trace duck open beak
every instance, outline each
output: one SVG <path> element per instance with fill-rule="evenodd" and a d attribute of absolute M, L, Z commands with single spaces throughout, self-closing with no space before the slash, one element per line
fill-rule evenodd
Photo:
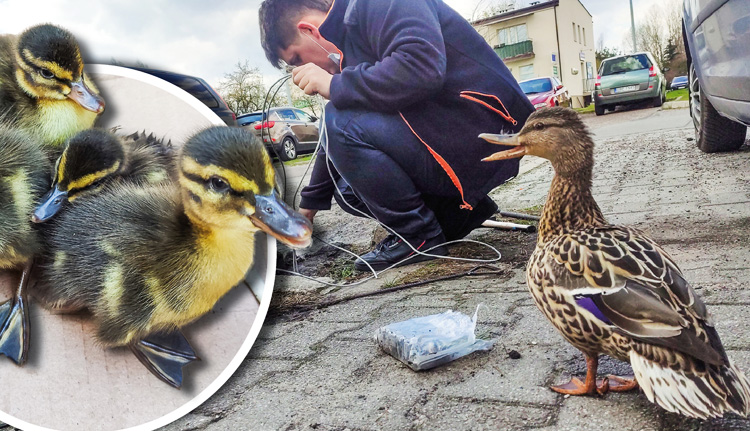
<path fill-rule="evenodd" d="M 250 216 L 252 223 L 278 240 L 294 248 L 303 248 L 309 246 L 311 242 L 312 226 L 308 219 L 295 211 L 284 202 L 278 198 L 276 194 L 272 193 L 271 195 L 255 195 L 256 205 L 255 213 Z"/>
<path fill-rule="evenodd" d="M 508 150 L 501 151 L 493 154 L 481 160 L 484 161 L 492 161 L 503 160 L 522 157 L 527 154 L 525 146 L 521 144 L 518 138 L 518 134 L 509 134 L 505 135 L 499 134 L 492 134 L 484 133 L 479 135 L 479 138 L 483 139 L 490 143 L 515 147 Z"/>
<path fill-rule="evenodd" d="M 37 223 L 43 223 L 50 219 L 62 209 L 68 201 L 68 195 L 67 191 L 60 190 L 56 185 L 43 196 L 40 204 L 36 207 L 32 216 L 32 222 Z"/>
<path fill-rule="evenodd" d="M 102 97 L 93 92 L 86 84 L 82 75 L 78 80 L 71 83 L 71 91 L 67 96 L 85 109 L 100 114 L 105 110 L 105 103 Z"/>

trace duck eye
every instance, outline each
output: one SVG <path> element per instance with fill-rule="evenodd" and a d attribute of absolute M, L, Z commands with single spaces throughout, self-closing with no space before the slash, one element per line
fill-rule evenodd
<path fill-rule="evenodd" d="M 212 190 L 219 193 L 226 193 L 229 189 L 229 185 L 226 181 L 219 177 L 211 177 L 208 182 L 211 189 Z"/>
<path fill-rule="evenodd" d="M 536 123 L 534 126 L 535 129 L 538 130 L 543 130 L 545 128 L 545 124 L 543 123 Z"/>
<path fill-rule="evenodd" d="M 44 78 L 46 79 L 50 79 L 54 78 L 54 74 L 48 69 L 43 68 L 39 70 L 39 74 Z"/>

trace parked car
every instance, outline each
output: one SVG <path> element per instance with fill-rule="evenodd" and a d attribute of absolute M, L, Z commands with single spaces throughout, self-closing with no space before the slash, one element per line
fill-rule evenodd
<path fill-rule="evenodd" d="M 689 70 L 690 111 L 695 129 L 697 145 L 701 151 L 708 152 L 731 151 L 737 149 L 744 144 L 750 120 L 750 54 L 750 1 L 744 0 L 713 1 L 705 0 L 685 0 L 683 7 L 683 35 Z"/>
<path fill-rule="evenodd" d="M 570 99 L 568 91 L 560 82 L 556 77 L 540 77 L 519 82 L 521 89 L 527 96 L 536 109 L 545 107 L 564 106 L 568 106 Z"/>
<path fill-rule="evenodd" d="M 155 76 L 173 84 L 189 93 L 195 97 L 208 107 L 215 113 L 229 126 L 237 126 L 236 115 L 221 97 L 206 81 L 201 78 L 167 71 L 137 67 L 128 67 L 136 70 Z"/>
<path fill-rule="evenodd" d="M 686 76 L 678 76 L 674 78 L 670 84 L 670 88 L 671 90 L 675 90 L 688 87 L 688 77 Z"/>
<path fill-rule="evenodd" d="M 622 105 L 641 102 L 649 99 L 655 107 L 661 106 L 665 100 L 666 86 L 666 80 L 650 52 L 640 52 L 638 53 L 607 58 L 602 61 L 598 73 L 593 94 L 596 115 L 603 115 L 608 108 L 614 110 L 617 105 Z"/>
<path fill-rule="evenodd" d="M 261 111 L 241 115 L 237 117 L 238 125 L 254 132 L 257 137 L 263 141 L 272 155 L 277 156 L 283 161 L 295 159 L 300 152 L 309 152 L 315 150 L 319 137 L 319 131 L 318 118 L 307 113 L 303 110 L 291 107 L 275 107 L 268 110 L 267 118 Z"/>

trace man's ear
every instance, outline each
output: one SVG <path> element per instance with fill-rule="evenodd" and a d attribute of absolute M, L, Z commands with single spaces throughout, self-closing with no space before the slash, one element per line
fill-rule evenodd
<path fill-rule="evenodd" d="M 306 33 L 314 38 L 321 38 L 319 31 L 318 26 L 315 25 L 308 21 L 302 20 L 297 23 L 297 27 L 301 32 Z"/>

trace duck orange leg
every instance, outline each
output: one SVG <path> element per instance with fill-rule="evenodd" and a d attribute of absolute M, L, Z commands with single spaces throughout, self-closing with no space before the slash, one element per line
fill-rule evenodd
<path fill-rule="evenodd" d="M 635 379 L 629 379 L 611 375 L 603 379 L 596 380 L 596 376 L 598 367 L 598 357 L 592 357 L 584 353 L 587 365 L 587 372 L 585 381 L 583 383 L 579 378 L 574 377 L 566 384 L 550 386 L 552 390 L 559 393 L 571 395 L 592 395 L 596 394 L 603 395 L 609 391 L 622 392 L 635 389 L 638 385 Z"/>

